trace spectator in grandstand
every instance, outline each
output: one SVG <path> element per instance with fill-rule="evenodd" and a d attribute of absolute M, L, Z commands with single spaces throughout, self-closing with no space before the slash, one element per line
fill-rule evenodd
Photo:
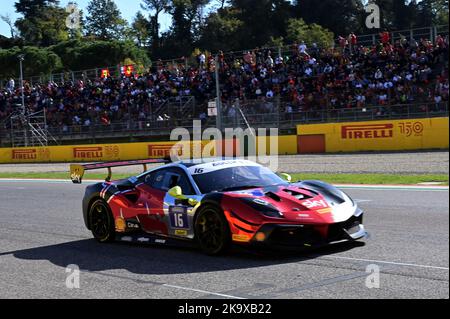
<path fill-rule="evenodd" d="M 7 90 L 10 92 L 13 92 L 15 88 L 15 83 L 14 79 L 11 78 L 8 82 L 7 86 Z"/>
<path fill-rule="evenodd" d="M 373 105 L 420 103 L 443 104 L 448 101 L 448 70 L 444 63 L 448 58 L 448 38 L 438 37 L 435 44 L 425 39 L 418 42 L 410 41 L 398 41 L 390 44 L 390 35 L 382 32 L 379 45 L 367 47 L 359 45 L 351 33 L 347 39 L 340 36 L 339 41 L 341 49 L 321 49 L 313 45 L 309 50 L 304 42 L 293 47 L 291 54 L 283 56 L 273 55 L 271 51 L 258 48 L 239 55 L 229 55 L 219 52 L 220 81 L 224 105 L 239 98 L 243 111 L 253 113 L 268 113 L 277 111 L 276 105 L 278 101 L 287 103 L 286 112 L 290 113 L 323 109 L 364 108 Z M 214 98 L 215 92 L 214 58 L 200 54 L 198 67 L 188 67 L 185 63 L 165 65 L 159 60 L 153 70 L 139 75 L 114 77 L 82 81 L 59 83 L 51 82 L 24 86 L 26 107 L 33 113 L 46 109 L 48 127 L 59 127 L 66 131 L 72 126 L 109 125 L 116 122 L 127 122 L 139 128 L 145 127 L 142 123 L 155 120 L 168 121 L 166 105 L 170 101 L 174 101 L 175 105 L 182 105 L 185 96 L 194 96 L 199 106 Z M 0 91 L 0 122 L 13 112 L 21 109 L 20 89 L 13 83 L 6 83 L 5 89 Z M 234 115 L 237 111 L 231 107 L 226 114 Z M 255 100 L 254 106 L 246 106 L 246 101 Z M 353 50 L 345 50 L 350 43 Z M 192 114 L 196 119 L 200 113 Z"/>

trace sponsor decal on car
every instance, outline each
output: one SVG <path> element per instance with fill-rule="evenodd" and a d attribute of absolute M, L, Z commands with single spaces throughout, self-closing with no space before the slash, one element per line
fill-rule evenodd
<path fill-rule="evenodd" d="M 232 240 L 238 242 L 246 242 L 250 241 L 250 238 L 246 235 L 233 234 L 232 236 Z"/>
<path fill-rule="evenodd" d="M 251 166 L 256 167 L 260 167 L 260 165 L 256 163 L 251 161 L 241 160 L 229 160 L 231 161 L 227 161 L 213 162 L 205 163 L 190 167 L 188 170 L 189 170 L 190 174 L 195 175 L 206 174 L 212 172 L 229 168 L 245 166 L 243 167 L 249 167 Z"/>
<path fill-rule="evenodd" d="M 309 200 L 302 201 L 301 204 L 309 209 L 322 208 L 328 208 L 328 205 L 325 200 L 313 200 L 307 199 Z"/>
<path fill-rule="evenodd" d="M 323 214 L 332 213 L 332 209 L 330 208 L 323 208 L 325 209 L 320 209 L 316 211 L 320 214 Z"/>
<path fill-rule="evenodd" d="M 188 231 L 186 230 L 175 230 L 175 235 L 178 236 L 186 236 L 188 235 Z"/>

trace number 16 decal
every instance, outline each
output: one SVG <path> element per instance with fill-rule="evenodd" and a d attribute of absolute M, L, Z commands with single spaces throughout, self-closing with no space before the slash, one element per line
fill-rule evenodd
<path fill-rule="evenodd" d="M 187 212 L 187 207 L 183 206 L 170 206 L 169 209 L 169 214 L 171 227 L 175 229 L 189 229 L 188 217 Z"/>

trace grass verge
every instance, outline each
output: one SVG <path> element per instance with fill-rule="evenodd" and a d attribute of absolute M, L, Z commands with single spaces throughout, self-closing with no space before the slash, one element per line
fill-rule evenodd
<path fill-rule="evenodd" d="M 292 174 L 293 180 L 300 180 L 315 179 L 324 181 L 329 183 L 340 184 L 363 184 L 392 185 L 413 185 L 423 183 L 442 183 L 442 185 L 449 185 L 449 176 L 444 174 L 407 175 L 377 174 Z"/>
<path fill-rule="evenodd" d="M 422 183 L 430 183 L 435 182 L 442 183 L 442 185 L 449 185 L 449 176 L 444 174 L 407 175 L 375 174 L 332 174 L 310 173 L 306 173 L 304 174 L 292 174 L 293 180 L 321 180 L 329 183 L 340 184 L 379 184 L 384 185 L 388 184 L 399 185 L 412 185 Z M 29 173 L 0 173 L 0 178 L 33 179 L 70 179 L 69 174 L 64 172 L 39 173 L 35 172 Z M 84 177 L 85 180 L 93 179 L 96 180 L 100 180 L 105 178 L 107 174 L 91 173 L 87 173 Z M 129 174 L 113 174 L 113 179 L 120 179 L 129 177 Z"/>

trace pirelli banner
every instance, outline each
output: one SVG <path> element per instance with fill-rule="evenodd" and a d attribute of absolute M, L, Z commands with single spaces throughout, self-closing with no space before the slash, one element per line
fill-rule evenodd
<path fill-rule="evenodd" d="M 297 145 L 299 153 L 351 152 L 366 151 L 393 151 L 410 150 L 433 149 L 448 149 L 449 145 L 449 119 L 447 118 L 410 119 L 406 120 L 391 120 L 364 122 L 352 122 L 323 124 L 301 125 L 297 125 Z"/>
<path fill-rule="evenodd" d="M 87 145 L 71 146 L 60 146 L 40 147 L 18 148 L 0 148 L 0 163 L 23 163 L 46 162 L 80 162 L 115 161 L 154 158 L 160 158 L 169 156 L 175 142 L 157 143 L 142 143 L 120 144 Z M 177 151 L 181 157 L 183 151 L 183 146 L 179 146 Z"/>
<path fill-rule="evenodd" d="M 180 157 L 186 156 L 189 150 L 190 154 L 194 154 L 193 147 L 193 143 L 188 142 L 174 147 L 178 142 L 172 141 L 170 142 L 136 143 L 68 146 L 35 147 L 21 148 L 0 148 L 0 163 L 23 163 L 68 162 L 99 162 L 110 161 L 133 160 L 153 158 L 164 158 L 170 156 L 171 152 L 175 152 Z M 289 136 L 278 136 L 278 153 L 285 155 L 297 153 L 296 140 L 296 135 Z M 202 153 L 206 147 L 210 152 L 209 156 L 215 156 L 215 152 L 218 145 L 211 146 L 210 141 L 201 141 Z M 235 140 L 225 140 L 221 142 L 223 150 L 227 143 L 232 143 L 235 155 L 239 155 L 239 151 Z M 268 137 L 262 142 L 266 143 L 266 151 L 268 151 L 270 142 Z"/>

